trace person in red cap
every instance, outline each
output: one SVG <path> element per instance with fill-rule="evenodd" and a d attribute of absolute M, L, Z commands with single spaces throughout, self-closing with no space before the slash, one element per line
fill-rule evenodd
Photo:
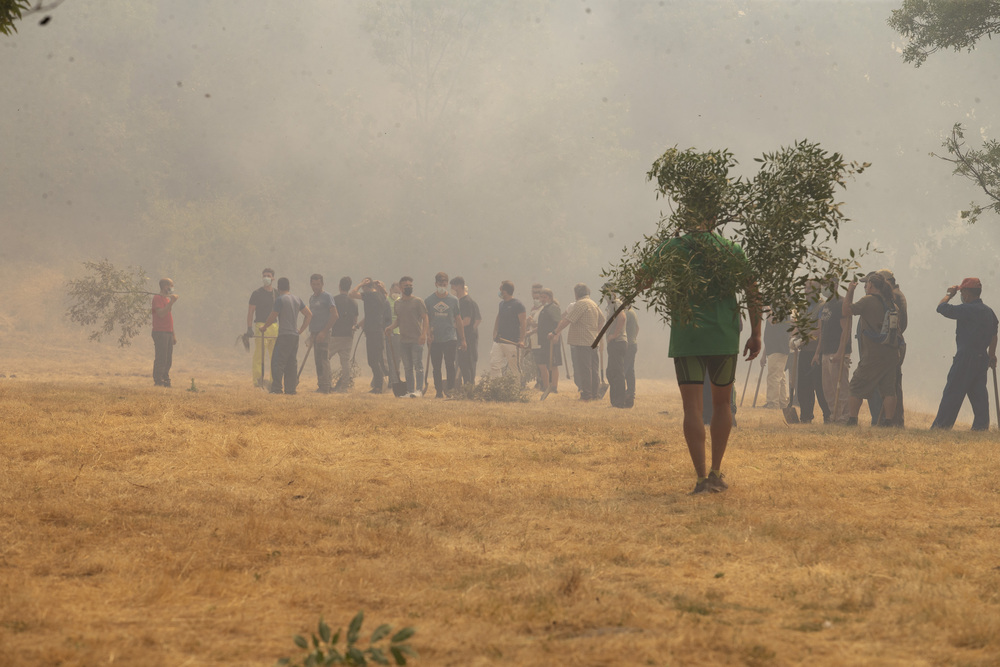
<path fill-rule="evenodd" d="M 951 367 L 938 411 L 931 428 L 950 429 L 954 424 L 964 400 L 967 395 L 974 414 L 972 431 L 989 430 L 989 401 L 987 387 L 987 368 L 996 368 L 998 320 L 993 310 L 984 304 L 981 299 L 982 284 L 978 278 L 966 278 L 960 285 L 949 287 L 946 295 L 937 306 L 937 312 L 950 319 L 956 320 L 956 337 L 957 351 Z M 960 291 L 962 304 L 953 305 L 948 302 Z"/>

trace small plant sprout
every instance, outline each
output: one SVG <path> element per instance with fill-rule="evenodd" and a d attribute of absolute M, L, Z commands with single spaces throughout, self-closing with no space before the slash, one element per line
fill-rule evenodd
<path fill-rule="evenodd" d="M 311 641 L 300 635 L 294 637 L 295 645 L 308 652 L 302 661 L 293 663 L 290 658 L 282 658 L 276 664 L 280 666 L 303 667 L 317 667 L 333 665 L 363 666 L 371 663 L 379 665 L 407 665 L 407 656 L 417 658 L 417 652 L 406 642 L 416 633 L 413 627 L 404 627 L 390 637 L 393 628 L 387 624 L 379 625 L 369 638 L 369 648 L 361 649 L 357 645 L 364 617 L 363 611 L 359 611 L 349 625 L 346 636 L 346 645 L 342 654 L 336 647 L 340 640 L 342 631 L 338 629 L 334 634 L 321 616 L 316 633 L 311 633 Z M 379 642 L 388 638 L 388 646 L 375 646 Z"/>

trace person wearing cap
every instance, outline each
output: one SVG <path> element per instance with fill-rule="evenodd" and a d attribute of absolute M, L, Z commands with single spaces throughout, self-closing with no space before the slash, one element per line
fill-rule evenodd
<path fill-rule="evenodd" d="M 906 331 L 908 322 L 906 298 L 900 289 L 891 270 L 883 269 L 876 273 L 884 277 L 891 287 L 898 311 L 898 321 L 900 337 L 899 352 L 899 357 L 896 375 L 896 396 L 897 404 L 895 414 L 891 422 L 886 422 L 886 425 L 901 428 L 905 426 L 904 413 L 904 401 L 901 368 L 905 358 L 906 350 L 906 344 L 901 335 Z M 882 398 L 877 388 L 868 398 L 868 402 L 873 424 L 877 423 L 882 410 Z"/>
<path fill-rule="evenodd" d="M 937 312 L 947 318 L 956 320 L 956 337 L 957 351 L 950 369 L 939 408 L 931 428 L 950 429 L 954 424 L 964 400 L 968 397 L 974 415 L 972 431 L 986 431 L 989 427 L 989 401 L 987 387 L 987 368 L 996 368 L 998 320 L 993 310 L 981 301 L 982 284 L 978 278 L 967 278 L 959 285 L 949 287 L 945 296 L 937 305 Z M 948 302 L 961 291 L 961 304 L 953 305 Z"/>
<path fill-rule="evenodd" d="M 860 280 L 865 286 L 866 295 L 855 303 L 853 296 L 859 281 L 852 281 L 848 287 L 843 303 L 842 317 L 858 316 L 859 363 L 849 384 L 849 411 L 846 423 L 855 427 L 862 403 L 877 389 L 882 397 L 882 414 L 885 419 L 877 422 L 882 425 L 892 424 L 897 404 L 896 395 L 896 378 L 899 354 L 898 348 L 882 344 L 879 340 L 886 311 L 895 304 L 895 298 L 891 287 L 884 277 L 875 272 L 871 272 Z"/>

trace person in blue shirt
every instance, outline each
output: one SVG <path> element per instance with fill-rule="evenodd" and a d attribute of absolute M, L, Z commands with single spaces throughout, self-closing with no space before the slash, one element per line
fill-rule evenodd
<path fill-rule="evenodd" d="M 987 387 L 987 369 L 996 367 L 998 320 L 993 310 L 984 304 L 981 299 L 982 284 L 978 278 L 966 278 L 960 285 L 949 287 L 946 295 L 937 306 L 937 312 L 947 318 L 956 320 L 956 337 L 957 351 L 951 367 L 938 411 L 931 428 L 950 429 L 954 424 L 964 400 L 967 395 L 974 414 L 972 431 L 986 431 L 989 427 L 989 401 Z M 962 304 L 953 305 L 948 302 L 960 291 Z"/>

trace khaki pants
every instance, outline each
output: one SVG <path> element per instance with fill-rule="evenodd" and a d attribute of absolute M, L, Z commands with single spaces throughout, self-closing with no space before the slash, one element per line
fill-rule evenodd
<path fill-rule="evenodd" d="M 252 371 L 253 381 L 256 386 L 269 386 L 270 382 L 266 381 L 266 377 L 269 373 L 271 358 L 275 344 L 278 331 L 278 323 L 274 321 L 264 332 L 262 340 L 259 329 L 260 323 L 255 322 L 253 326 L 255 334 L 254 339 L 254 349 Z"/>
<path fill-rule="evenodd" d="M 834 422 L 841 423 L 846 422 L 849 416 L 848 410 L 849 394 L 849 373 L 852 361 L 849 355 L 845 355 L 842 366 L 835 358 L 835 354 L 825 354 L 821 356 L 822 374 L 822 382 L 823 392 L 830 410 L 830 419 Z"/>
<path fill-rule="evenodd" d="M 350 357 L 353 341 L 353 337 L 339 336 L 329 338 L 329 356 L 331 359 L 337 354 L 340 359 L 340 375 L 336 385 L 337 388 L 345 388 L 351 385 L 352 378 Z"/>
<path fill-rule="evenodd" d="M 787 383 L 785 369 L 788 355 L 784 353 L 773 353 L 767 355 L 767 374 L 766 407 L 784 409 L 788 404 Z"/>

